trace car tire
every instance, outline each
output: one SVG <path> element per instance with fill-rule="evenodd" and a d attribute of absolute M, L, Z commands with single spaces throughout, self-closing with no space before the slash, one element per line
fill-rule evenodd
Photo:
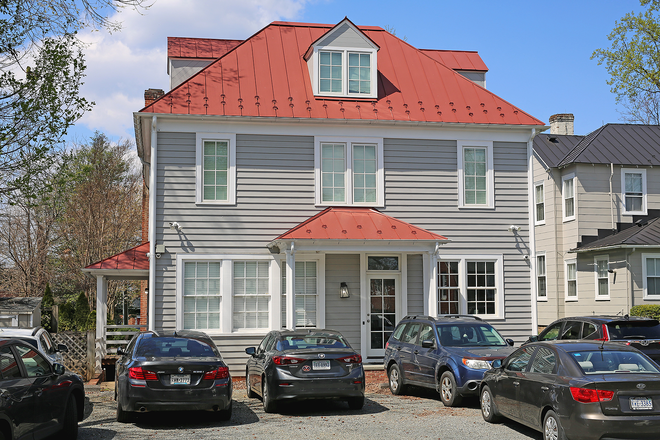
<path fill-rule="evenodd" d="M 270 388 L 266 382 L 264 377 L 262 380 L 262 399 L 264 412 L 271 413 L 275 411 L 276 406 L 276 402 L 271 397 L 269 388 Z"/>
<path fill-rule="evenodd" d="M 359 410 L 363 408 L 365 399 L 364 396 L 360 396 L 362 397 L 352 397 L 347 399 L 347 401 L 348 405 L 351 410 Z"/>
<path fill-rule="evenodd" d="M 247 371 L 247 368 L 246 371 L 246 394 L 248 398 L 255 398 L 257 397 L 256 393 L 252 390 L 250 383 L 250 376 Z"/>
<path fill-rule="evenodd" d="M 446 371 L 441 375 L 440 382 L 440 394 L 441 400 L 445 406 L 452 407 L 460 405 L 462 399 L 458 392 L 455 378 L 452 372 Z"/>
<path fill-rule="evenodd" d="M 129 412 L 125 411 L 124 410 L 121 404 L 118 395 L 117 399 L 117 403 L 116 418 L 117 422 L 121 423 L 125 423 L 129 421 L 130 420 L 130 416 Z"/>
<path fill-rule="evenodd" d="M 404 394 L 406 386 L 403 383 L 403 377 L 400 368 L 397 364 L 393 364 L 388 371 L 388 377 L 389 387 L 392 394 L 396 395 L 400 395 Z"/>
<path fill-rule="evenodd" d="M 480 400 L 480 405 L 483 418 L 486 422 L 493 423 L 497 423 L 501 418 L 497 410 L 493 396 L 491 391 L 488 386 L 484 386 L 481 391 Z"/>
<path fill-rule="evenodd" d="M 228 408 L 219 411 L 218 414 L 218 419 L 222 421 L 228 421 L 232 418 L 232 413 L 233 401 L 230 401 Z"/>
<path fill-rule="evenodd" d="M 566 440 L 565 434 L 559 418 L 555 412 L 550 409 L 545 415 L 542 428 L 543 440 Z"/>
<path fill-rule="evenodd" d="M 64 414 L 62 430 L 60 434 L 60 439 L 73 440 L 77 439 L 78 433 L 78 416 L 77 405 L 75 397 L 71 395 L 68 400 Z"/>

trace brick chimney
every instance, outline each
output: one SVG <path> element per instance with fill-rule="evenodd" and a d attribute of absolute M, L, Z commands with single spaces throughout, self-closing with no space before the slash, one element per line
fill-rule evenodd
<path fill-rule="evenodd" d="M 145 103 L 145 107 L 149 106 L 151 104 L 157 100 L 165 94 L 163 90 L 161 89 L 147 89 L 144 93 Z"/>
<path fill-rule="evenodd" d="M 565 135 L 574 135 L 574 114 L 556 114 L 549 117 L 550 126 L 550 134 Z"/>

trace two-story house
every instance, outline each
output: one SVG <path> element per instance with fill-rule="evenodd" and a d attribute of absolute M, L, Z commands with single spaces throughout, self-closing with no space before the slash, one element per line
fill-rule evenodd
<path fill-rule="evenodd" d="M 561 317 L 600 314 L 627 314 L 633 305 L 660 301 L 660 225 L 655 218 L 660 216 L 660 126 L 625 124 L 607 124 L 585 136 L 573 135 L 573 114 L 558 114 L 550 118 L 551 134 L 540 134 L 534 138 L 534 202 L 535 206 L 537 299 L 539 325 L 544 326 Z"/>
<path fill-rule="evenodd" d="M 137 146 L 149 188 L 149 279 L 148 320 L 151 329 L 199 329 L 213 336 L 235 373 L 245 366 L 244 347 L 255 345 L 270 329 L 301 327 L 333 328 L 342 332 L 368 363 L 381 363 L 386 342 L 397 321 L 409 314 L 475 314 L 492 323 L 506 336 L 521 341 L 536 329 L 532 202 L 532 140 L 545 124 L 485 89 L 486 66 L 476 52 L 420 50 L 379 27 L 356 26 L 346 18 L 336 25 L 274 22 L 244 41 L 182 38 L 170 38 L 168 50 L 172 89 L 134 114 Z"/>

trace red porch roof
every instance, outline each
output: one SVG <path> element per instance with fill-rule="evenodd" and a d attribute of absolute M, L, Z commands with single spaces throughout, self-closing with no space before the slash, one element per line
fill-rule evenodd
<path fill-rule="evenodd" d="M 531 116 L 489 91 L 464 77 L 451 68 L 379 27 L 358 26 L 360 30 L 378 46 L 378 99 L 323 98 L 314 96 L 307 64 L 303 57 L 311 44 L 331 29 L 333 25 L 274 22 L 241 43 L 182 84 L 142 110 L 147 113 L 324 119 L 409 121 L 477 124 L 544 125 L 542 121 Z"/>
<path fill-rule="evenodd" d="M 386 215 L 373 208 L 355 208 L 351 207 L 341 208 L 331 207 L 326 209 L 279 236 L 275 240 L 307 239 L 314 240 L 326 239 L 335 240 L 414 240 L 449 241 L 446 237 L 442 236 Z"/>
<path fill-rule="evenodd" d="M 146 255 L 149 251 L 149 242 L 140 245 L 85 267 L 85 269 L 95 269 L 140 270 L 149 270 L 149 261 Z"/>

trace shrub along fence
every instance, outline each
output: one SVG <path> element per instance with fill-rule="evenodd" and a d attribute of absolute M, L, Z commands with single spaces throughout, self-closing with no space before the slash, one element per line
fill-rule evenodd
<path fill-rule="evenodd" d="M 647 317 L 660 320 L 660 305 L 647 304 L 645 305 L 641 305 L 633 306 L 630 311 L 630 316 L 636 316 Z"/>

